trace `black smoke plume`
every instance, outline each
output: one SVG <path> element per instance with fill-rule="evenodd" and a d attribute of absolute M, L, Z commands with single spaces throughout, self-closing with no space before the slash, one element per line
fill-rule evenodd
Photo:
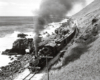
<path fill-rule="evenodd" d="M 35 48 L 36 52 L 35 52 L 37 55 L 37 49 L 39 41 L 39 36 L 38 38 L 40 31 L 42 31 L 44 29 L 44 25 L 48 24 L 48 23 L 61 21 L 65 16 L 73 7 L 74 5 L 79 3 L 83 5 L 85 5 L 85 0 L 43 0 L 40 6 L 40 8 L 37 14 L 37 19 L 35 21 L 35 32 L 36 34 L 34 44 L 35 44 Z"/>

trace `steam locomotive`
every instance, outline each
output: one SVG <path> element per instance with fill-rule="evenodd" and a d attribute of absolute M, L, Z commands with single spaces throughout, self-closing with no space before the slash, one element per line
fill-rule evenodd
<path fill-rule="evenodd" d="M 62 30 L 62 27 L 61 27 L 55 30 L 56 36 L 54 40 L 50 40 L 47 44 L 41 46 L 40 44 L 38 52 L 38 58 L 30 62 L 30 66 L 29 64 L 31 70 L 34 71 L 35 69 L 35 67 L 40 67 L 42 70 L 46 65 L 46 58 L 44 58 L 46 56 L 50 56 L 55 57 L 64 47 L 76 37 L 77 37 L 78 33 L 78 29 L 76 26 L 74 30 L 71 29 L 71 30 L 63 28 Z M 43 59 L 41 56 L 44 56 Z M 51 59 L 48 59 L 49 62 Z"/>

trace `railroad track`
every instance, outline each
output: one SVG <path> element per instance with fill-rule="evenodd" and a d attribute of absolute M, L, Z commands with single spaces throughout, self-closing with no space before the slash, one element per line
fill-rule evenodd
<path fill-rule="evenodd" d="M 25 77 L 23 77 L 25 78 L 21 80 L 30 80 L 34 77 L 37 72 L 31 73 L 31 72 Z"/>
<path fill-rule="evenodd" d="M 31 80 L 37 73 L 38 72 L 34 72 L 34 73 L 31 72 L 21 80 Z M 69 43 L 69 45 L 63 48 L 55 58 L 58 56 L 59 56 L 64 52 L 66 51 L 66 47 L 67 48 L 71 45 L 73 44 Z"/>

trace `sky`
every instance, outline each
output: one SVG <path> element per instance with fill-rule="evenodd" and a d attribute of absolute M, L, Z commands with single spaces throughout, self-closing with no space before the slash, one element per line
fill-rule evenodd
<path fill-rule="evenodd" d="M 39 6 L 41 2 L 41 0 L 0 0 L 0 16 L 32 16 L 34 12 L 34 11 L 38 10 Z"/>
<path fill-rule="evenodd" d="M 42 0 L 0 0 L 0 16 L 33 16 L 37 13 L 34 13 L 38 10 Z M 75 7 L 69 12 L 73 14 L 69 14 L 72 15 L 74 14 L 72 13 L 75 13 L 82 9 L 82 6 L 80 5 L 75 5 Z M 86 0 L 87 4 L 91 3 L 93 0 Z"/>

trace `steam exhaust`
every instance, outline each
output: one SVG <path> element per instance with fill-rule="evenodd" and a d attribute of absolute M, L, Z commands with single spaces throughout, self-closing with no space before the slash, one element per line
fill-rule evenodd
<path fill-rule="evenodd" d="M 74 5 L 79 3 L 80 4 L 85 5 L 85 0 L 43 0 L 40 6 L 40 8 L 38 12 L 37 13 L 37 17 L 35 21 L 35 27 L 34 25 L 35 33 L 36 34 L 34 38 L 35 40 L 34 39 L 35 49 L 35 56 L 38 56 L 38 45 L 39 47 L 38 43 L 42 40 L 39 39 L 39 34 L 43 29 L 44 31 L 44 26 L 50 23 L 54 22 L 58 22 L 65 18 L 67 16 L 65 15 L 69 13 L 68 12 L 72 9 Z"/>

